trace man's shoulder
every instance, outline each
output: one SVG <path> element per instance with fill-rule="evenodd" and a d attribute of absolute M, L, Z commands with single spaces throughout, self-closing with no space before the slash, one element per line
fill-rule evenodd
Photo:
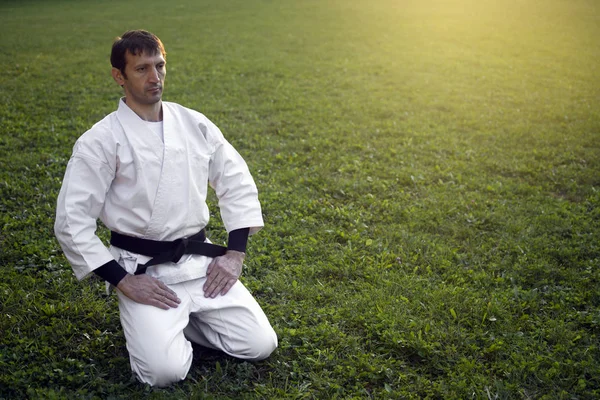
<path fill-rule="evenodd" d="M 177 103 L 163 101 L 163 106 L 168 107 L 171 111 L 176 113 L 181 116 L 185 116 L 186 118 L 190 118 L 198 122 L 206 123 L 209 122 L 208 118 L 202 113 L 196 110 L 182 105 Z"/>
<path fill-rule="evenodd" d="M 182 120 L 186 120 L 196 127 L 198 127 L 203 136 L 211 143 L 215 144 L 223 142 L 224 138 L 223 135 L 217 126 L 207 117 L 202 113 L 198 111 L 181 105 L 177 103 L 163 101 L 163 105 L 169 108 L 169 111 L 178 115 Z"/>
<path fill-rule="evenodd" d="M 115 131 L 118 127 L 118 122 L 116 118 L 116 112 L 112 112 L 106 116 L 101 120 L 97 122 L 79 137 L 76 144 L 76 149 L 83 151 L 95 149 L 95 153 L 101 148 L 108 146 L 115 141 Z"/>
<path fill-rule="evenodd" d="M 105 138 L 108 134 L 109 136 L 114 128 L 116 117 L 116 111 L 107 115 L 102 119 L 93 124 L 88 130 L 81 135 L 79 139 L 81 140 L 92 139 L 90 138 L 100 137 Z"/>
<path fill-rule="evenodd" d="M 201 116 L 205 118 L 204 114 L 196 110 L 182 105 L 178 103 L 173 102 L 163 101 L 163 105 L 168 107 L 173 111 L 180 113 L 188 114 L 197 116 Z"/>

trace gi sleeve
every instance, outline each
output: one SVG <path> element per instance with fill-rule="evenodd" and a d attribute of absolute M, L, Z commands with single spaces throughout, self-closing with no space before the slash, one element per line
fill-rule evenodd
<path fill-rule="evenodd" d="M 94 270 L 101 266 L 115 260 L 111 254 L 96 234 L 97 226 L 96 222 L 103 207 L 106 195 L 114 176 L 114 169 L 105 162 L 88 154 L 85 150 L 85 146 L 78 142 L 68 163 L 60 192 L 58 197 L 54 230 L 60 245 L 76 276 L 80 280 L 86 277 Z"/>
<path fill-rule="evenodd" d="M 119 264 L 114 260 L 112 260 L 107 263 L 99 267 L 93 271 L 96 275 L 103 279 L 111 284 L 116 287 L 125 276 L 127 275 L 127 271 Z"/>
<path fill-rule="evenodd" d="M 207 120 L 208 138 L 214 149 L 209 165 L 209 183 L 215 191 L 218 201 L 221 217 L 227 232 L 243 228 L 249 228 L 249 234 L 251 235 L 257 232 L 264 226 L 257 188 L 246 163 L 241 156 L 223 136 L 219 129 L 211 122 Z"/>
<path fill-rule="evenodd" d="M 249 228 L 242 228 L 229 232 L 227 250 L 233 250 L 245 253 L 246 251 L 247 244 L 249 233 Z"/>

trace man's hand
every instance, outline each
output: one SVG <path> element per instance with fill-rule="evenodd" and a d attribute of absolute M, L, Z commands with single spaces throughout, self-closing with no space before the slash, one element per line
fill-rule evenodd
<path fill-rule="evenodd" d="M 166 310 L 170 308 L 176 308 L 181 301 L 175 293 L 162 282 L 157 279 L 144 274 L 138 275 L 134 275 L 128 274 L 118 283 L 117 288 L 129 298 L 139 303 L 154 306 Z"/>
<path fill-rule="evenodd" d="M 228 250 L 224 256 L 214 258 L 209 265 L 207 271 L 207 278 L 203 288 L 204 289 L 205 297 L 215 298 L 218 294 L 225 295 L 235 283 L 241 274 L 245 253 L 232 250 Z"/>

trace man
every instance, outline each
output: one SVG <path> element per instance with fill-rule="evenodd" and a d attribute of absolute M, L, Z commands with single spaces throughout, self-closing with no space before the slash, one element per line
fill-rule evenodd
<path fill-rule="evenodd" d="M 83 279 L 93 272 L 117 288 L 120 315 L 133 372 L 141 381 L 154 386 L 165 386 L 185 378 L 192 362 L 191 341 L 242 359 L 259 360 L 268 357 L 277 346 L 277 337 L 262 309 L 239 280 L 248 236 L 262 228 L 263 222 L 255 184 L 243 159 L 225 139 L 217 127 L 202 114 L 179 105 L 161 100 L 166 72 L 166 54 L 161 40 L 145 30 L 127 31 L 114 42 L 111 55 L 112 77 L 125 91 L 117 109 L 78 138 L 67 168 L 57 203 L 55 234 L 78 279 Z M 206 199 L 208 183 L 216 191 L 222 219 L 229 235 L 227 248 L 210 244 L 204 237 L 204 228 L 210 219 Z M 98 217 L 111 231 L 111 246 L 107 249 L 95 234 Z"/>

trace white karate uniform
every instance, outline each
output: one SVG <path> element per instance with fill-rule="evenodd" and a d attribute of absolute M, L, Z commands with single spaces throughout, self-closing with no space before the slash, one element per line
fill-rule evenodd
<path fill-rule="evenodd" d="M 227 232 L 249 227 L 252 235 L 263 227 L 263 221 L 256 186 L 243 159 L 226 140 L 218 128 L 202 114 L 171 102 L 163 102 L 163 140 L 150 130 L 121 98 L 118 109 L 96 124 L 77 140 L 67 167 L 57 203 L 55 234 L 78 279 L 84 279 L 97 268 L 114 259 L 133 275 L 137 264 L 145 264 L 151 258 L 112 246 L 107 249 L 96 234 L 98 217 L 110 230 L 126 235 L 155 240 L 169 241 L 195 234 L 208 224 L 209 212 L 206 201 L 208 183 L 215 190 L 219 203 L 220 214 Z M 211 299 L 204 299 L 202 288 L 210 258 L 199 255 L 184 255 L 177 264 L 170 262 L 149 267 L 145 273 L 169 285 L 180 297 L 182 304 L 167 311 L 134 302 L 119 292 L 119 307 L 133 370 L 143 382 L 163 386 L 186 376 L 191 360 L 191 348 L 183 334 L 203 345 L 219 349 L 233 356 L 250 359 L 260 359 L 269 355 L 277 345 L 276 335 L 260 307 L 241 283 L 237 282 L 227 295 Z M 175 374 L 164 371 L 165 364 Z"/>

